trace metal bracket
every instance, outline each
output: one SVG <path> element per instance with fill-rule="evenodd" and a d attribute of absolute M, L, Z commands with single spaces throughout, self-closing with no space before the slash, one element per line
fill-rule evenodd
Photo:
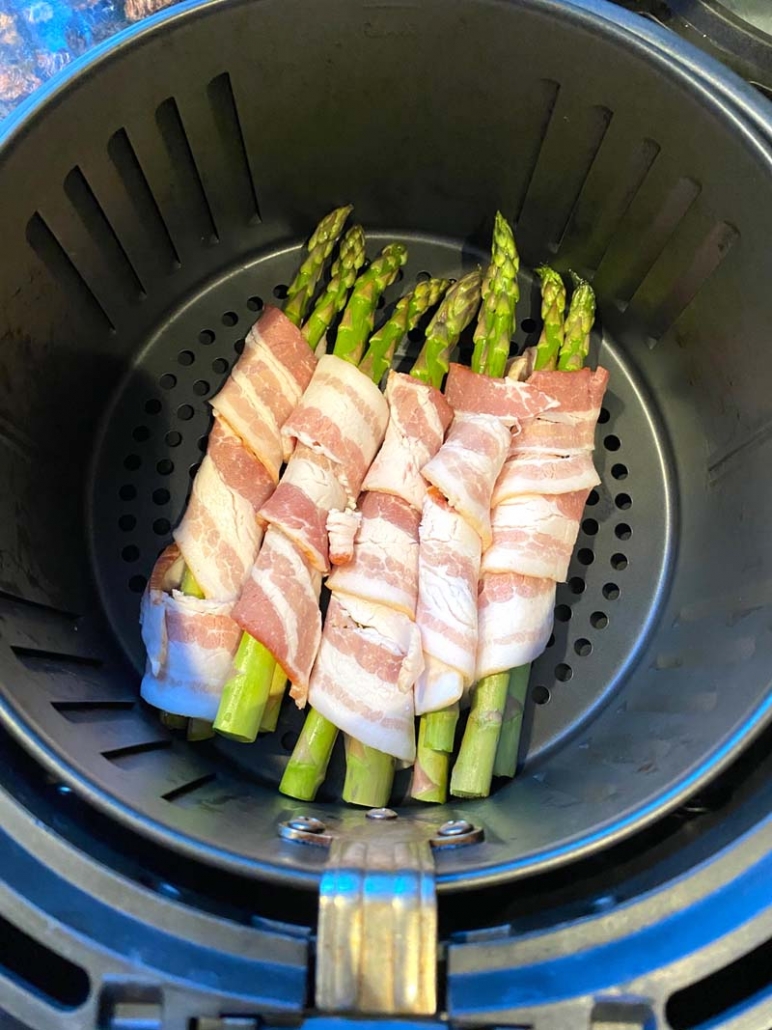
<path fill-rule="evenodd" d="M 388 808 L 367 811 L 365 824 L 348 825 L 339 832 L 333 832 L 318 818 L 299 816 L 279 825 L 279 835 L 286 840 L 329 849 L 328 863 L 321 879 L 316 971 L 316 1005 L 324 1012 L 390 1015 L 432 1015 L 437 1010 L 437 912 L 433 849 L 464 846 L 483 840 L 483 831 L 464 820 L 452 820 L 435 829 L 420 821 L 398 822 L 397 813 Z"/>

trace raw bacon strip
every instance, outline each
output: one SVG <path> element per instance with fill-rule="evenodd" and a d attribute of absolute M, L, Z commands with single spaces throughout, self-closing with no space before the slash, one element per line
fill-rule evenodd
<path fill-rule="evenodd" d="M 525 424 L 514 445 L 518 454 L 543 454 L 574 455 L 584 451 L 593 452 L 595 429 L 608 379 L 608 371 L 599 367 L 595 372 L 587 369 L 575 372 L 536 371 L 530 376 L 529 383 L 550 394 L 556 401 L 557 406 Z"/>
<path fill-rule="evenodd" d="M 416 682 L 414 691 L 416 715 L 421 715 L 429 712 L 442 710 L 460 700 L 464 692 L 464 678 L 458 670 L 452 668 L 429 654 L 424 654 L 424 669 Z"/>
<path fill-rule="evenodd" d="M 447 439 L 436 455 L 423 469 L 423 477 L 438 490 L 479 535 L 485 549 L 489 546 L 491 539 L 490 514 L 492 492 L 510 446 L 510 433 L 498 418 L 488 415 L 462 415 L 455 416 Z"/>
<path fill-rule="evenodd" d="M 282 434 L 291 441 L 296 440 L 326 456 L 337 466 L 336 473 L 353 505 L 356 500 L 365 476 L 386 431 L 389 413 L 388 404 L 376 385 L 350 363 L 332 355 L 324 355 L 319 360 L 315 373 L 300 403 L 284 425 Z"/>
<path fill-rule="evenodd" d="M 331 510 L 328 515 L 327 522 L 328 541 L 330 562 L 334 565 L 345 565 L 354 558 L 355 539 L 361 525 L 362 516 L 360 511 L 342 510 Z"/>
<path fill-rule="evenodd" d="M 416 625 L 406 616 L 390 609 L 351 597 L 332 596 L 329 605 L 321 644 L 311 680 L 309 701 L 313 708 L 340 729 L 362 743 L 411 763 L 415 757 L 413 685 L 423 666 L 420 638 Z"/>
<path fill-rule="evenodd" d="M 260 511 L 260 516 L 266 523 L 277 526 L 298 548 L 313 567 L 323 573 L 329 572 L 327 518 L 331 510 L 345 507 L 347 500 L 346 493 L 337 477 L 337 467 L 328 457 L 300 444 L 290 460 L 276 490 Z"/>
<path fill-rule="evenodd" d="M 246 338 L 244 351 L 221 390 L 211 402 L 214 410 L 223 417 L 264 465 L 275 483 L 278 479 L 281 465 L 286 456 L 280 429 L 296 406 L 313 375 L 316 359 L 299 330 L 276 308 L 268 307 Z"/>
<path fill-rule="evenodd" d="M 181 523 L 173 534 L 186 562 L 207 597 L 223 601 L 236 601 L 257 554 L 262 538 L 262 529 L 254 519 L 257 511 L 274 489 L 274 484 L 261 462 L 243 446 L 237 436 L 218 417 L 209 436 L 208 451 L 194 480 L 190 499 Z"/>
<path fill-rule="evenodd" d="M 445 387 L 445 396 L 456 413 L 496 415 L 505 426 L 513 426 L 525 419 L 530 419 L 558 405 L 549 393 L 531 378 L 528 383 L 519 382 L 516 378 L 492 378 L 474 372 L 461 364 L 451 363 Z"/>
<path fill-rule="evenodd" d="M 423 515 L 419 531 L 419 589 L 416 621 L 420 629 L 424 652 L 454 668 L 462 675 L 465 685 L 473 681 L 478 628 L 477 595 L 481 553 L 481 538 L 465 519 L 434 491 L 429 491 L 424 501 Z"/>
<path fill-rule="evenodd" d="M 484 677 L 526 664 L 536 659 L 546 647 L 552 628 L 556 584 L 554 580 L 528 577 L 513 573 L 487 574 L 482 580 L 479 598 L 479 644 L 477 654 L 475 677 L 478 681 Z"/>
<path fill-rule="evenodd" d="M 390 409 L 390 417 L 383 444 L 364 480 L 363 490 L 393 494 L 420 511 L 426 490 L 426 483 L 421 475 L 421 469 L 439 450 L 453 415 L 452 410 L 440 391 L 410 376 L 392 371 L 389 375 L 385 392 Z"/>
<path fill-rule="evenodd" d="M 482 573 L 513 572 L 532 577 L 565 582 L 588 491 L 583 490 L 571 493 L 548 496 L 528 494 L 512 498 L 495 508 L 492 515 L 493 542 L 482 558 Z"/>
<path fill-rule="evenodd" d="M 321 617 L 319 606 L 321 574 L 313 569 L 293 543 L 277 528 L 269 526 L 257 560 L 233 611 L 233 618 L 239 626 L 267 648 L 285 671 L 291 682 L 290 694 L 301 708 L 305 705 L 311 671 L 321 638 Z"/>
<path fill-rule="evenodd" d="M 568 457 L 550 455 L 519 455 L 516 451 L 507 458 L 493 491 L 492 504 L 494 508 L 512 498 L 525 494 L 535 494 L 551 495 L 590 490 L 601 482 L 595 469 L 591 453 L 584 452 Z"/>
<path fill-rule="evenodd" d="M 351 561 L 333 570 L 327 582 L 329 589 L 335 594 L 344 594 L 388 606 L 415 619 L 418 591 L 419 513 L 401 498 L 383 493 L 370 492 L 363 495 L 360 507 L 362 522 L 354 544 L 354 553 Z"/>
<path fill-rule="evenodd" d="M 185 596 L 173 587 L 179 583 L 184 563 L 176 545 L 170 545 L 158 559 L 141 606 L 142 637 L 146 647 L 148 660 L 141 687 L 142 697 L 151 704 L 172 713 L 211 721 L 215 718 L 222 690 L 242 632 L 229 616 L 232 605 Z"/>

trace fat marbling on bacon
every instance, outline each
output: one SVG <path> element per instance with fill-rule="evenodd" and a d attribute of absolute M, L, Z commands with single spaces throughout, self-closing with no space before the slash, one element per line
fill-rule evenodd
<path fill-rule="evenodd" d="M 176 543 L 166 548 L 157 561 L 142 600 L 140 614 L 143 641 L 147 652 L 147 665 L 141 687 L 141 696 L 148 702 L 171 713 L 212 721 L 216 716 L 222 686 L 228 674 L 242 632 L 229 615 L 233 604 L 188 597 L 178 590 L 185 562 Z"/>
<path fill-rule="evenodd" d="M 384 442 L 364 481 L 359 510 L 361 524 L 355 538 L 352 559 L 333 571 L 328 581 L 332 596 L 310 689 L 310 703 L 342 730 L 364 743 L 400 759 L 412 761 L 415 751 L 413 686 L 423 667 L 420 636 L 414 620 L 418 598 L 418 527 L 427 486 L 421 475 L 422 466 L 439 450 L 453 413 L 438 390 L 409 376 L 393 372 L 389 375 L 385 394 L 389 404 L 389 421 Z"/>

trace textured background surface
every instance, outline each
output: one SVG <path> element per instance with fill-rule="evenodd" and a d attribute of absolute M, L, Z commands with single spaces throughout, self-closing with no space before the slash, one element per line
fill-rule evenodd
<path fill-rule="evenodd" d="M 129 25 L 169 5 L 174 0 L 0 0 L 0 118 L 4 116 L 37 87 L 85 51 Z"/>

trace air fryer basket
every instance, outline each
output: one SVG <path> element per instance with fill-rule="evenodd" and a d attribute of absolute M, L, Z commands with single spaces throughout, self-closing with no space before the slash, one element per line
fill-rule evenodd
<path fill-rule="evenodd" d="M 772 151 L 733 109 L 631 36 L 624 40 L 593 13 L 603 5 L 568 6 L 547 0 L 424 0 L 416 7 L 349 0 L 222 0 L 180 11 L 82 66 L 11 132 L 0 154 L 0 201 L 5 234 L 0 266 L 0 712 L 29 749 L 84 795 L 143 832 L 198 857 L 301 884 L 315 884 L 325 855 L 279 841 L 275 825 L 297 811 L 355 827 L 362 814 L 335 806 L 332 789 L 314 805 L 297 806 L 274 790 L 300 718 L 288 709 L 276 734 L 249 748 L 217 743 L 193 748 L 170 737 L 136 698 L 142 658 L 137 622 L 139 598 L 156 555 L 182 512 L 209 426 L 207 399 L 219 388 L 262 304 L 280 295 L 297 263 L 299 242 L 326 208 L 351 200 L 375 250 L 386 237 L 406 239 L 412 258 L 386 305 L 421 273 L 455 275 L 483 259 L 495 208 L 513 219 L 525 268 L 546 260 L 592 277 L 601 305 L 592 356 L 612 371 L 596 449 L 603 485 L 590 499 L 569 580 L 558 592 L 554 641 L 534 668 L 524 772 L 487 801 L 401 811 L 432 825 L 460 813 L 486 829 L 485 844 L 438 856 L 439 886 L 460 885 L 560 862 L 615 839 L 665 810 L 713 774 L 766 722 L 772 649 L 768 524 L 769 482 L 768 240 L 772 237 Z M 534 341 L 539 330 L 537 290 L 525 271 L 516 342 Z"/>

